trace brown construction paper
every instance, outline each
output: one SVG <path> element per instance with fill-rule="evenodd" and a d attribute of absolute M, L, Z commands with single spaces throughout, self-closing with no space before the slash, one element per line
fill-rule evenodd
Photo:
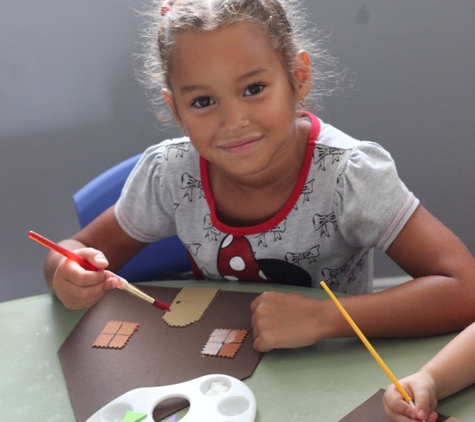
<path fill-rule="evenodd" d="M 251 302 L 258 294 L 252 293 L 220 291 L 202 319 L 193 324 L 179 328 L 169 327 L 162 319 L 163 311 L 120 290 L 110 290 L 98 303 L 89 309 L 62 345 L 58 352 L 74 414 L 78 422 L 83 422 L 98 410 L 119 396 L 135 388 L 168 385 L 186 381 L 208 374 L 220 373 L 243 379 L 251 376 L 262 355 L 252 348 L 252 335 L 245 338 L 239 351 L 232 359 L 204 357 L 201 352 L 210 335 L 216 327 L 227 327 L 231 329 L 251 329 Z M 140 326 L 123 349 L 107 349 L 90 347 L 107 322 L 114 321 L 133 321 Z M 175 288 L 140 286 L 144 292 L 170 304 L 180 290 Z M 157 407 L 153 415 L 155 420 L 162 419 L 189 404 L 185 399 L 174 399 L 167 408 Z"/>
<path fill-rule="evenodd" d="M 192 287 L 183 287 L 177 295 L 170 306 L 171 312 L 168 312 L 163 315 L 163 319 L 169 326 L 176 327 L 183 327 L 201 320 L 206 311 L 215 298 L 219 291 L 219 289 Z"/>
<path fill-rule="evenodd" d="M 390 422 L 389 418 L 386 416 L 382 401 L 385 390 L 381 389 L 371 397 L 338 422 Z M 455 419 L 456 418 L 448 417 L 440 414 L 436 422 L 462 422 Z"/>

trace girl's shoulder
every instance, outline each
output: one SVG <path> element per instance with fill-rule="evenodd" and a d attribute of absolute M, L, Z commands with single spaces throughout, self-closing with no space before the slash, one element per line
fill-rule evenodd
<path fill-rule="evenodd" d="M 184 137 L 180 138 L 177 138 L 165 140 L 155 145 L 148 147 L 145 151 L 139 162 L 142 165 L 146 163 L 149 165 L 154 166 L 185 165 L 189 165 L 190 161 L 198 160 L 199 155 L 191 143 L 188 137 Z"/>
<path fill-rule="evenodd" d="M 361 140 L 356 139 L 331 125 L 321 122 L 321 127 L 319 135 L 315 144 L 315 148 L 319 155 L 334 155 L 345 156 L 347 161 L 360 161 L 364 162 L 369 161 L 393 161 L 390 153 L 379 144 L 373 141 Z"/>
<path fill-rule="evenodd" d="M 348 150 L 356 148 L 360 146 L 364 141 L 359 140 L 352 137 L 346 133 L 338 129 L 330 124 L 320 121 L 320 131 L 317 140 L 316 145 L 328 147 L 338 148 Z"/>
<path fill-rule="evenodd" d="M 146 149 L 143 156 L 148 157 L 167 156 L 164 158 L 168 159 L 169 152 L 177 152 L 179 156 L 194 149 L 188 137 L 183 137 L 179 138 L 175 138 L 164 140 L 157 144 L 151 146 Z"/>
<path fill-rule="evenodd" d="M 193 172 L 199 168 L 199 155 L 192 145 L 188 137 L 164 140 L 158 144 L 148 147 L 144 152 L 129 176 L 129 179 L 137 178 L 144 179 L 149 179 L 153 177 L 168 178 L 170 175 L 177 174 L 186 170 Z"/>

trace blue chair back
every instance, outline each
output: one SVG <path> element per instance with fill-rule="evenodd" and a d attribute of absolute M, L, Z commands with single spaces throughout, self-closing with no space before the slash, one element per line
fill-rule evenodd
<path fill-rule="evenodd" d="M 130 260 L 118 273 L 120 275 L 131 282 L 147 281 L 159 279 L 166 273 L 182 273 L 192 269 L 184 246 L 176 235 L 150 244 Z M 128 176 L 142 154 L 140 153 L 114 166 L 91 181 L 73 195 L 74 202 L 81 229 L 118 200 L 123 186 Z"/>

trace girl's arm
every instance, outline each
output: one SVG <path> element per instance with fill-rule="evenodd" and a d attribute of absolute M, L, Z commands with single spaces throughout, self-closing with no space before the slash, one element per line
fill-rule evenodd
<path fill-rule="evenodd" d="M 54 252 L 50 252 L 46 258 L 44 270 L 46 282 L 50 288 L 67 307 L 73 309 L 80 309 L 91 306 L 99 300 L 107 290 L 117 287 L 118 279 L 111 271 L 117 271 L 131 258 L 143 248 L 146 244 L 135 240 L 126 234 L 119 225 L 114 214 L 114 207 L 111 207 L 71 238 L 60 242 L 61 245 L 84 257 L 97 267 L 108 270 L 99 272 L 86 271 L 77 264 Z"/>
<path fill-rule="evenodd" d="M 457 336 L 418 372 L 402 380 L 401 383 L 414 400 L 416 408 L 409 406 L 402 398 L 393 385 L 388 388 L 383 399 L 384 407 L 389 418 L 394 421 L 407 421 L 416 418 L 430 421 L 435 420 L 435 414 L 429 412 L 435 410 L 438 400 L 445 398 L 475 383 L 475 322 Z"/>
<path fill-rule="evenodd" d="M 371 337 L 427 336 L 461 330 L 475 320 L 475 260 L 459 239 L 423 207 L 419 206 L 388 250 L 388 255 L 415 279 L 382 292 L 364 295 L 340 298 L 342 304 L 366 336 Z M 267 292 L 253 301 L 253 327 L 256 349 L 266 351 L 276 348 L 310 345 L 324 338 L 355 336 L 353 330 L 330 300 L 311 300 L 299 295 Z"/>

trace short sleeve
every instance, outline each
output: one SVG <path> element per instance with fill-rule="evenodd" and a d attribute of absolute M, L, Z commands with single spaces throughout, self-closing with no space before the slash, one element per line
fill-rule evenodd
<path fill-rule="evenodd" d="M 163 184 L 164 175 L 163 162 L 166 151 L 164 145 L 160 144 L 147 149 L 134 168 L 126 181 L 119 199 L 115 207 L 115 214 L 118 222 L 122 229 L 132 237 L 140 241 L 149 243 L 176 234 L 176 229 L 173 216 L 173 202 Z"/>
<path fill-rule="evenodd" d="M 399 178 L 394 161 L 389 153 L 376 143 L 363 141 L 353 148 L 343 171 L 338 178 L 334 199 L 337 218 L 341 233 L 350 244 L 362 247 L 375 247 L 385 252 L 400 232 L 419 204 L 419 200 L 407 188 Z"/>

